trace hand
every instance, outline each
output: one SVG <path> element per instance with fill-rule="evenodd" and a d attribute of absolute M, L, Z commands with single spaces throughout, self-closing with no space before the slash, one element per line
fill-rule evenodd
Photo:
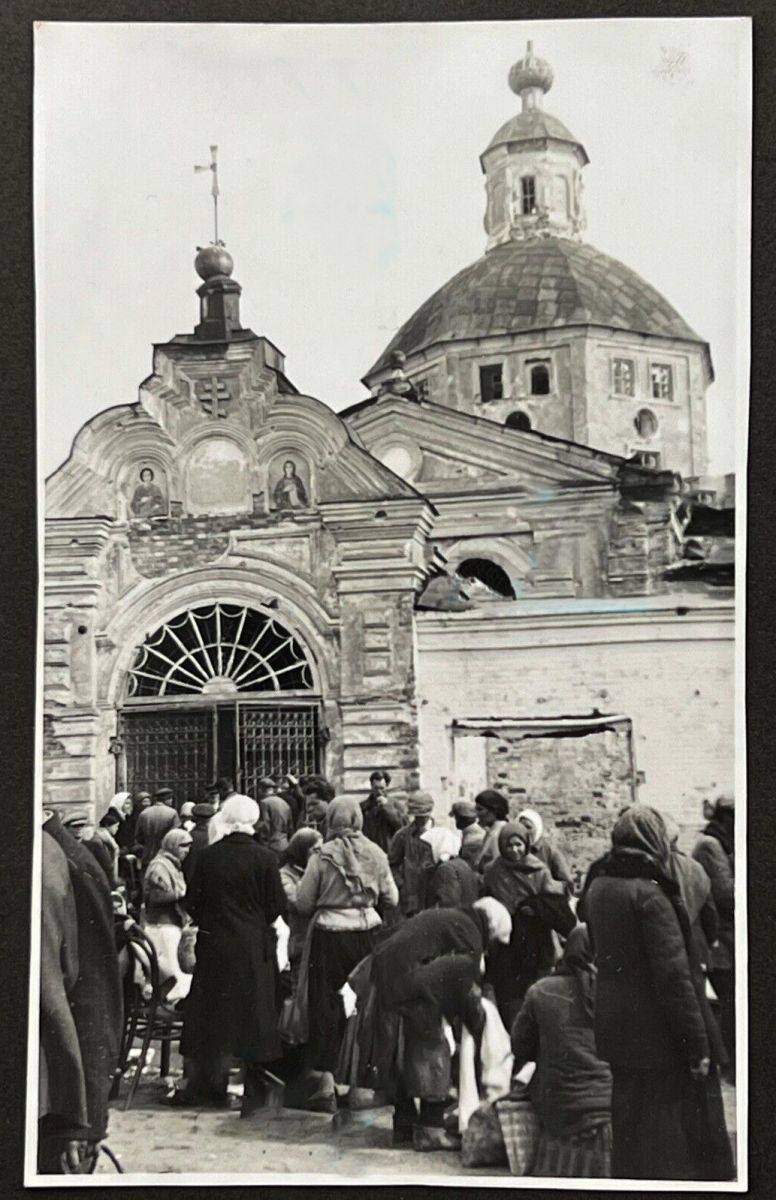
<path fill-rule="evenodd" d="M 710 1068 L 710 1061 L 709 1057 L 704 1057 L 697 1062 L 690 1065 L 690 1073 L 693 1079 L 698 1080 L 704 1079 L 708 1076 Z"/>
<path fill-rule="evenodd" d="M 81 1160 L 84 1148 L 84 1143 L 80 1140 L 67 1140 L 64 1144 L 61 1158 L 63 1169 L 65 1174 L 76 1173 L 80 1173 Z"/>

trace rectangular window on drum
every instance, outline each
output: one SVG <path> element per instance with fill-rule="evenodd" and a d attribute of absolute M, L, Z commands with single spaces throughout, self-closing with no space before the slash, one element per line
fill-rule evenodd
<path fill-rule="evenodd" d="M 536 211 L 536 184 L 535 177 L 531 176 L 523 176 L 521 179 L 521 210 L 523 215 L 533 215 Z"/>
<path fill-rule="evenodd" d="M 480 384 L 480 398 L 482 402 L 486 402 L 503 399 L 504 395 L 503 378 L 503 367 L 501 363 L 482 366 L 479 368 Z"/>
<path fill-rule="evenodd" d="M 613 390 L 615 395 L 632 397 L 635 393 L 635 372 L 633 360 L 616 357 L 613 361 Z"/>
<path fill-rule="evenodd" d="M 653 399 L 668 400 L 673 400 L 672 375 L 672 370 L 670 365 L 662 364 L 651 364 L 651 394 Z"/>

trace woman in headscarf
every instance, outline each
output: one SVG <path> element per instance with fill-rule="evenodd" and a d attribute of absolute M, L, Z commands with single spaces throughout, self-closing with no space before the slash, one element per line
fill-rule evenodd
<path fill-rule="evenodd" d="M 339 993 L 356 964 L 370 953 L 374 945 L 376 932 L 382 923 L 376 907 L 379 902 L 395 907 L 398 903 L 398 892 L 385 853 L 362 833 L 363 818 L 359 801 L 348 797 L 337 797 L 329 806 L 327 813 L 326 841 L 310 856 L 296 895 L 296 910 L 300 916 L 312 918 L 306 946 L 307 954 L 300 967 L 299 990 L 306 1005 L 309 1028 L 310 1065 L 321 1071 L 333 1071 L 337 1064 L 345 1023 L 345 1013 Z"/>
<path fill-rule="evenodd" d="M 169 831 L 163 838 L 158 852 L 148 865 L 143 880 L 143 897 L 142 924 L 146 935 L 153 944 L 156 951 L 165 1002 L 170 1006 L 187 997 L 193 977 L 181 969 L 178 958 L 182 927 L 188 921 L 183 907 L 186 895 L 186 883 L 183 871 L 183 864 L 191 849 L 191 835 L 179 828 Z"/>
<path fill-rule="evenodd" d="M 182 827 L 189 832 L 193 830 L 195 823 L 193 816 L 193 812 L 195 805 L 193 801 L 186 801 L 181 806 L 179 814 Z"/>
<path fill-rule="evenodd" d="M 322 835 L 316 828 L 302 827 L 292 836 L 288 844 L 280 871 L 280 877 L 286 897 L 288 909 L 288 921 L 290 932 L 288 951 L 292 972 L 295 978 L 298 973 L 299 963 L 310 918 L 297 912 L 296 901 L 299 885 L 304 875 L 308 860 L 313 849 L 322 843 Z"/>
<path fill-rule="evenodd" d="M 486 789 L 476 795 L 474 800 L 477 822 L 486 831 L 476 865 L 478 872 L 482 875 L 485 870 L 498 856 L 498 842 L 499 836 L 509 816 L 509 807 L 507 799 L 495 789 Z"/>
<path fill-rule="evenodd" d="M 176 925 L 181 928 L 185 922 L 185 916 L 182 910 L 182 903 L 186 894 L 186 884 L 182 867 L 191 847 L 191 836 L 188 831 L 178 828 L 169 831 L 162 840 L 159 851 L 149 864 L 144 875 L 143 886 L 144 911 L 145 923 L 151 925 Z"/>
<path fill-rule="evenodd" d="M 102 844 L 110 858 L 110 866 L 109 881 L 112 891 L 120 886 L 119 863 L 119 846 L 116 840 L 121 823 L 121 817 L 115 809 L 110 806 L 100 820 L 94 832 L 94 839 Z"/>
<path fill-rule="evenodd" d="M 548 867 L 553 878 L 563 884 L 569 893 L 573 891 L 573 875 L 565 857 L 557 847 L 553 845 L 545 835 L 543 819 L 537 811 L 526 807 L 518 815 L 517 820 L 528 829 L 530 836 L 530 852 Z"/>
<path fill-rule="evenodd" d="M 509 1029 L 529 986 L 541 975 L 551 971 L 555 959 L 552 930 L 566 937 L 576 923 L 566 897 L 563 885 L 553 879 L 546 865 L 530 852 L 530 836 L 525 826 L 517 821 L 503 824 L 498 837 L 498 857 L 486 868 L 483 878 L 483 893 L 494 897 L 504 904 L 512 918 L 512 935 L 508 946 L 495 946 L 488 958 L 487 980 L 491 984 L 502 1019 Z"/>
<path fill-rule="evenodd" d="M 531 985 L 511 1031 L 515 1073 L 530 1061 L 537 1065 L 527 1090 L 540 1124 L 540 1132 L 531 1174 L 544 1177 L 597 1178 L 610 1176 L 612 1079 L 609 1067 L 597 1057 L 594 1029 L 595 969 L 586 925 L 577 925 L 568 936 L 562 958 L 552 974 Z"/>
<path fill-rule="evenodd" d="M 687 912 L 700 966 L 704 973 L 711 969 L 711 947 L 716 943 L 719 929 L 719 918 L 713 898 L 710 880 L 702 866 L 693 858 L 684 853 L 679 847 L 678 841 L 680 832 L 678 825 L 669 815 L 663 815 L 670 846 L 670 866 L 672 876 L 678 885 L 682 902 Z"/>
<path fill-rule="evenodd" d="M 612 831 L 612 850 L 591 867 L 579 906 L 580 916 L 587 921 L 598 969 L 595 1022 L 597 1052 L 612 1068 L 612 1176 L 616 1178 L 730 1180 L 734 1170 L 724 1120 L 718 1074 L 708 1034 L 714 1023 L 693 965 L 694 946 L 678 883 L 671 877 L 669 837 L 661 814 L 648 806 L 634 805 L 619 818 Z"/>
<path fill-rule="evenodd" d="M 120 850 L 131 850 L 134 845 L 134 838 L 136 817 L 130 792 L 123 791 L 115 794 L 110 801 L 109 810 L 114 810 L 119 819 L 119 825 L 116 840 Z"/>
<path fill-rule="evenodd" d="M 711 816 L 693 851 L 693 859 L 703 867 L 710 881 L 712 897 L 719 916 L 718 938 L 711 955 L 710 978 L 720 1003 L 722 1032 L 729 1059 L 725 1073 L 731 1082 L 735 1082 L 736 1036 L 735 999 L 735 943 L 734 920 L 735 886 L 734 837 L 734 799 L 724 796 L 717 799 Z"/>
<path fill-rule="evenodd" d="M 426 907 L 461 907 L 473 904 L 479 895 L 480 881 L 474 870 L 460 857 L 461 835 L 457 830 L 436 826 L 422 834 L 422 840 L 431 847 L 432 863 L 426 886 Z"/>
<path fill-rule="evenodd" d="M 254 827 L 259 818 L 259 806 L 247 796 L 235 794 L 226 799 L 220 811 L 224 836 L 199 852 L 190 884 L 186 905 L 199 929 L 196 945 L 196 965 L 190 994 L 186 1002 L 181 1050 L 185 1063 L 185 1082 L 171 1103 L 228 1105 L 228 1074 L 233 1057 L 241 1059 L 245 1069 L 243 1113 L 260 1104 L 266 1092 L 265 1065 L 277 1061 L 282 1053 L 277 1031 L 278 1003 L 278 974 L 274 923 L 287 909 L 275 855 L 254 841 Z"/>
<path fill-rule="evenodd" d="M 479 986 L 483 957 L 490 943 L 510 941 L 511 920 L 504 906 L 493 898 L 484 898 L 465 908 L 432 908 L 394 927 L 348 980 L 358 998 L 358 1013 L 350 1053 L 340 1065 L 339 1077 L 344 1083 L 377 1086 L 392 1101 L 394 1145 L 413 1145 L 417 1151 L 459 1149 L 459 1140 L 445 1130 L 444 1121 L 452 1080 L 452 1054 L 443 1023 L 464 1023 L 478 1040 L 484 1020 Z"/>

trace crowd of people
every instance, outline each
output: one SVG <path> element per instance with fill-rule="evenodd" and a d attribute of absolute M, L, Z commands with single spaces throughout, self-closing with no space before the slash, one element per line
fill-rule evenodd
<path fill-rule="evenodd" d="M 108 1094 L 117 1069 L 127 965 L 121 935 L 137 920 L 157 954 L 165 1012 L 182 1017 L 182 1078 L 163 1102 L 175 1106 L 240 1106 L 243 1116 L 271 1101 L 330 1114 L 374 1104 L 393 1106 L 393 1143 L 419 1151 L 458 1150 L 472 1109 L 502 1097 L 529 1101 L 539 1126 L 529 1173 L 547 1177 L 730 1180 L 735 1170 L 722 1102 L 721 1079 L 735 1080 L 734 806 L 727 796 L 705 806 L 706 825 L 690 856 L 678 849 L 679 828 L 653 808 L 632 804 L 613 823 L 610 851 L 591 865 L 581 886 L 535 809 L 511 812 L 507 798 L 491 788 L 453 805 L 447 821 L 436 821 L 434 797 L 422 790 L 396 798 L 387 771 L 374 771 L 366 798 L 339 795 L 323 776 L 262 780 L 254 800 L 221 778 L 201 802 L 177 805 L 172 790 L 116 795 L 95 829 L 87 813 L 44 814 L 39 1169 L 46 1172 L 90 1171 L 107 1128 Z M 506 1075 L 495 1094 L 485 1066 L 511 1040 Z M 238 1101 L 229 1082 L 236 1061 L 242 1065 L 243 1095 Z M 470 1051 L 474 1056 L 475 1100 L 464 1099 Z M 180 952 L 195 937 L 193 962 Z"/>

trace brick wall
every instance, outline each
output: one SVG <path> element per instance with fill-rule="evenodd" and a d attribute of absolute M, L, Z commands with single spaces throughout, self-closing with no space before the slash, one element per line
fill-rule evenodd
<path fill-rule="evenodd" d="M 617 609 L 585 614 L 580 601 L 576 621 L 571 608 L 555 618 L 530 615 L 485 623 L 474 614 L 417 614 L 417 665 L 422 785 L 438 795 L 438 817 L 444 820 L 452 800 L 459 798 L 455 741 L 453 722 L 493 717 L 544 720 L 597 713 L 626 717 L 632 722 L 634 770 L 644 776 L 638 788 L 638 800 L 671 813 L 682 828 L 682 844 L 689 845 L 701 823 L 701 801 L 734 784 L 733 606 L 685 597 L 686 605 L 669 609 L 656 600 L 621 601 Z M 580 806 L 596 804 L 595 790 L 582 746 L 573 740 L 545 757 L 540 770 L 526 765 L 524 777 L 532 780 L 524 802 L 538 798 L 550 825 L 575 805 L 577 788 L 587 787 Z M 464 776 L 466 789 L 487 784 L 487 755 Z M 513 786 L 523 786 L 519 778 L 505 781 Z"/>
<path fill-rule="evenodd" d="M 145 577 L 152 578 L 209 564 L 219 558 L 227 549 L 231 530 L 269 528 L 278 522 L 277 516 L 257 513 L 216 516 L 173 516 L 145 521 L 134 521 L 129 524 L 128 540 L 133 562 L 137 570 Z"/>
<path fill-rule="evenodd" d="M 626 722 L 614 728 L 591 732 L 583 736 L 563 736 L 523 737 L 505 730 L 500 736 L 487 738 L 486 759 L 489 785 L 504 792 L 509 799 L 511 815 L 516 816 L 523 807 L 534 808 L 546 817 L 547 835 L 564 853 L 580 879 L 591 862 L 608 849 L 610 829 L 619 811 L 632 801 L 634 780 L 632 762 L 630 725 Z"/>

